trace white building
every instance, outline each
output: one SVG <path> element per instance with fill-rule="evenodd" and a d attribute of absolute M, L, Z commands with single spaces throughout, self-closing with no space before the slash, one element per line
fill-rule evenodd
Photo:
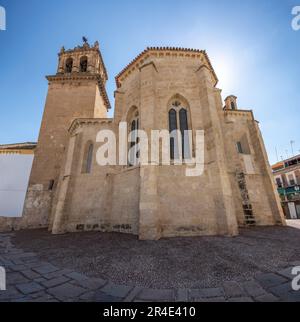
<path fill-rule="evenodd" d="M 9 217 L 14 218 L 22 216 L 23 207 L 28 183 L 33 160 L 36 143 L 22 143 L 18 144 L 0 145 L 0 217 Z"/>

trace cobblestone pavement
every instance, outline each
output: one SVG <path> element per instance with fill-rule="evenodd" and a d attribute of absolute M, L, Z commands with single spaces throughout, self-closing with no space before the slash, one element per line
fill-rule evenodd
<path fill-rule="evenodd" d="M 72 270 L 59 267 L 49 262 L 43 261 L 34 253 L 24 251 L 15 247 L 11 241 L 13 233 L 0 234 L 0 265 L 6 269 L 7 283 L 7 291 L 0 291 L 0 302 L 60 302 L 64 301 L 73 302 L 77 301 L 110 302 L 139 302 L 166 301 L 185 302 L 189 301 L 202 302 L 249 302 L 300 301 L 300 292 L 293 291 L 291 285 L 293 267 L 300 266 L 300 262 L 290 262 L 285 269 L 268 273 L 261 273 L 251 280 L 243 282 L 227 281 L 218 287 L 197 289 L 153 289 L 115 284 L 109 281 L 98 278 L 87 277 Z"/>

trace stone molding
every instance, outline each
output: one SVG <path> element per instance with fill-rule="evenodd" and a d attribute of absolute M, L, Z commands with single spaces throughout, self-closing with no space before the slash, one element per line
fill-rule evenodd
<path fill-rule="evenodd" d="M 239 116 L 250 117 L 252 121 L 255 121 L 253 111 L 251 110 L 224 110 L 224 115 L 227 116 Z"/>
<path fill-rule="evenodd" d="M 81 125 L 88 125 L 105 124 L 112 123 L 113 121 L 113 119 L 107 118 L 81 118 L 79 119 L 75 119 L 68 130 L 71 136 Z"/>

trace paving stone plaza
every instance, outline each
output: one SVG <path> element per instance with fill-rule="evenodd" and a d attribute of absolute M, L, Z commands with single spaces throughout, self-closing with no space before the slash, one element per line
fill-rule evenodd
<path fill-rule="evenodd" d="M 14 245 L 14 238 L 20 232 L 0 234 L 0 265 L 6 269 L 7 281 L 7 291 L 0 291 L 0 302 L 60 302 L 64 301 L 73 302 L 91 302 L 142 302 L 146 301 L 193 302 L 257 302 L 300 301 L 300 293 L 292 290 L 291 282 L 294 277 L 292 273 L 292 268 L 300 265 L 300 261 L 286 262 L 284 266 L 267 272 L 259 272 L 249 279 L 236 281 L 225 280 L 213 287 L 195 288 L 182 288 L 178 287 L 162 288 L 135 286 L 131 284 L 119 284 L 104 278 L 88 276 L 68 267 L 61 267 L 52 261 L 49 255 L 49 262 L 35 252 L 30 252 Z M 293 229 L 297 229 L 298 222 L 293 222 Z M 300 235 L 300 231 L 293 230 Z"/>

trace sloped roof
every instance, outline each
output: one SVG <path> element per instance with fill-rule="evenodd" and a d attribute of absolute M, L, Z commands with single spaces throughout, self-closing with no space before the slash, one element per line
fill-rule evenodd
<path fill-rule="evenodd" d="M 272 165 L 272 170 L 278 170 L 284 168 L 284 162 L 277 162 L 276 164 Z"/>
<path fill-rule="evenodd" d="M 25 143 L 20 143 L 6 144 L 0 145 L 0 149 L 3 150 L 16 150 L 14 149 L 23 150 L 31 150 L 36 148 L 37 144 L 36 142 L 23 142 Z"/>
<path fill-rule="evenodd" d="M 141 60 L 148 54 L 152 52 L 163 52 L 161 51 L 170 52 L 184 52 L 184 53 L 193 55 L 198 54 L 203 54 L 206 59 L 208 63 L 208 65 L 215 79 L 215 84 L 219 83 L 218 82 L 218 79 L 215 72 L 213 68 L 210 60 L 205 50 L 193 49 L 188 48 L 172 47 L 148 47 L 129 63 L 119 74 L 115 77 L 117 86 L 119 88 L 121 84 L 120 80 L 122 76 L 126 74 L 130 69 Z"/>

